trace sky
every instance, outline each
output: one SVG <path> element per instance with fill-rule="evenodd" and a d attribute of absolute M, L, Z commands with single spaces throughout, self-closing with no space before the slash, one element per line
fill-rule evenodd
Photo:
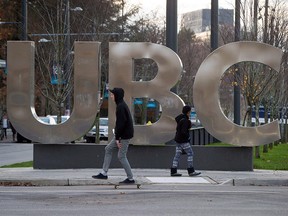
<path fill-rule="evenodd" d="M 206 8 L 211 8 L 211 0 L 178 0 L 178 15 L 180 15 L 184 13 L 201 9 Z M 157 10 L 160 15 L 166 15 L 166 4 L 167 0 L 126 0 L 130 3 L 143 5 L 142 6 L 143 10 L 146 12 Z M 233 8 L 235 0 L 218 0 L 219 4 L 219 8 Z"/>

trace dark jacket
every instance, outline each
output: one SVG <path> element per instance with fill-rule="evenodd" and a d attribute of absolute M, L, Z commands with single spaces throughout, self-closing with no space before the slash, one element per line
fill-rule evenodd
<path fill-rule="evenodd" d="M 190 142 L 190 137 L 189 130 L 192 126 L 191 122 L 188 117 L 188 116 L 184 114 L 179 114 L 175 119 L 177 123 L 176 132 L 176 134 L 174 140 L 178 143 L 185 143 Z"/>
<path fill-rule="evenodd" d="M 129 109 L 127 105 L 124 100 L 124 90 L 121 88 L 115 88 L 111 91 L 114 95 L 115 102 L 116 104 L 116 119 L 115 132 L 115 136 L 116 140 L 126 139 L 130 139 L 133 137 L 134 133 L 133 122 L 131 114 Z"/>

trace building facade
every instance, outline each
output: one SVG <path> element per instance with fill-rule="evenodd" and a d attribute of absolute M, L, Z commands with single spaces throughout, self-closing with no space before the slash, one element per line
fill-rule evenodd
<path fill-rule="evenodd" d="M 195 32 L 196 34 L 198 33 L 210 31 L 211 27 L 211 9 L 202 9 L 200 10 L 194 11 L 186 13 L 182 15 L 181 24 L 181 26 L 191 30 Z M 232 9 L 219 9 L 218 12 L 218 21 L 219 25 L 233 25 L 234 23 L 234 10 Z"/>

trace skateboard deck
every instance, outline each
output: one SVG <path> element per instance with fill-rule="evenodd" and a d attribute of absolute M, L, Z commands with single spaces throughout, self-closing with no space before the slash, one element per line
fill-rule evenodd
<path fill-rule="evenodd" d="M 127 183 L 113 182 L 108 182 L 115 187 L 114 188 L 114 189 L 118 189 L 118 188 L 123 186 L 124 187 L 130 187 L 128 186 L 132 187 L 136 186 L 138 190 L 139 189 L 140 189 L 142 184 L 139 182 L 134 181 L 136 182 L 132 184 L 133 183 Z"/>

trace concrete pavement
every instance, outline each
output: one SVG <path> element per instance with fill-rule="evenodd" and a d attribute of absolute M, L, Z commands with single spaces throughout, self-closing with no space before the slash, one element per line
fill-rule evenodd
<path fill-rule="evenodd" d="M 202 175 L 195 177 L 188 177 L 186 170 L 179 170 L 178 172 L 184 175 L 181 177 L 170 177 L 170 170 L 166 169 L 133 169 L 134 178 L 144 184 L 169 184 L 214 185 L 248 186 L 288 186 L 288 171 L 255 170 L 253 172 L 209 171 L 201 171 Z M 107 185 L 112 183 L 110 182 L 118 182 L 125 179 L 125 173 L 123 169 L 110 169 L 108 174 L 109 176 L 108 180 L 96 180 L 91 178 L 91 175 L 98 174 L 99 170 L 93 169 L 68 169 L 46 170 L 35 170 L 32 168 L 0 168 L 0 185 L 13 186 L 17 185 L 32 186 L 57 186 L 92 185 Z"/>
<path fill-rule="evenodd" d="M 8 143 L 0 143 L 0 167 L 6 165 L 7 165 L 24 162 L 25 161 L 32 161 L 33 159 L 33 144 L 26 144 L 10 143 L 6 142 Z"/>

